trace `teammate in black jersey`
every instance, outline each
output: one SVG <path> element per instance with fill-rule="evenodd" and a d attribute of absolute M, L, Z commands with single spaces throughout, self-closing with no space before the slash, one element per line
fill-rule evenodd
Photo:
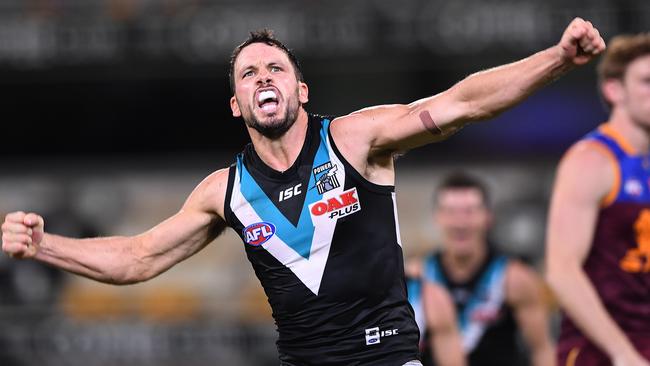
<path fill-rule="evenodd" d="M 3 250 L 13 257 L 36 259 L 102 282 L 124 284 L 149 280 L 202 249 L 229 225 L 237 229 L 248 256 L 268 296 L 279 331 L 278 349 L 284 365 L 391 365 L 418 364 L 417 337 L 411 309 L 407 303 L 392 186 L 394 181 L 393 154 L 443 139 L 468 123 L 494 116 L 577 65 L 585 64 L 604 49 L 604 42 L 590 22 L 577 18 L 568 26 L 558 44 L 518 62 L 474 74 L 442 93 L 405 105 L 386 105 L 362 110 L 334 119 L 310 117 L 304 108 L 310 93 L 296 60 L 286 47 L 266 32 L 256 32 L 233 52 L 230 74 L 233 93 L 230 103 L 233 115 L 244 119 L 252 141 L 232 167 L 214 172 L 197 186 L 178 213 L 142 235 L 75 240 L 45 233 L 43 219 L 38 214 L 18 212 L 8 214 L 3 225 Z"/>
<path fill-rule="evenodd" d="M 528 265 L 499 254 L 488 242 L 487 235 L 492 219 L 486 186 L 476 178 L 463 173 L 457 173 L 445 177 L 434 194 L 434 220 L 440 231 L 441 250 L 426 257 L 415 270 L 420 273 L 421 294 L 408 293 L 415 309 L 423 313 L 419 316 L 421 329 L 429 331 L 423 346 L 423 362 L 425 366 L 434 364 L 431 355 L 438 366 L 468 364 L 473 366 L 484 365 L 521 365 L 523 360 L 517 341 L 517 330 L 521 331 L 524 340 L 531 352 L 532 365 L 554 365 L 554 349 L 548 329 L 548 310 L 543 300 L 543 289 L 541 280 Z"/>

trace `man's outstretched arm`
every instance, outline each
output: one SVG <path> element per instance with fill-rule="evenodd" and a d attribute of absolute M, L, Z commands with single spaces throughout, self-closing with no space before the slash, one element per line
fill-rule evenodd
<path fill-rule="evenodd" d="M 568 26 L 557 45 L 516 62 L 476 73 L 466 78 L 447 90 L 431 97 L 422 99 L 407 105 L 387 105 L 368 108 L 340 118 L 340 122 L 333 123 L 332 132 L 338 144 L 349 145 L 349 149 L 362 153 L 362 149 L 367 149 L 369 156 L 390 152 L 406 150 L 445 138 L 469 122 L 490 118 L 521 101 L 532 93 L 577 65 L 585 64 L 605 49 L 605 43 L 598 31 L 588 22 L 576 17 Z"/>
<path fill-rule="evenodd" d="M 228 170 L 222 170 L 212 174 L 197 186 L 178 213 L 146 232 L 136 236 L 75 239 L 44 233 L 44 220 L 38 215 L 33 213 L 15 212 L 7 215 L 2 226 L 2 249 L 11 256 L 17 258 L 30 258 L 41 261 L 62 269 L 102 282 L 116 284 L 129 284 L 147 280 L 161 273 L 200 250 L 217 236 L 225 227 L 222 210 L 224 199 Z"/>

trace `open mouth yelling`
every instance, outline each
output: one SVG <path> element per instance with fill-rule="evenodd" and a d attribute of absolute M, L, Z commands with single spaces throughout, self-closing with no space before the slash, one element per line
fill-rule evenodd
<path fill-rule="evenodd" d="M 455 240 L 461 241 L 465 241 L 472 237 L 473 232 L 469 229 L 463 228 L 454 228 L 449 231 L 449 236 Z"/>
<path fill-rule="evenodd" d="M 260 91 L 257 96 L 257 100 L 258 106 L 261 110 L 269 114 L 276 112 L 278 107 L 278 97 L 275 90 L 269 89 L 265 89 L 267 90 Z"/>

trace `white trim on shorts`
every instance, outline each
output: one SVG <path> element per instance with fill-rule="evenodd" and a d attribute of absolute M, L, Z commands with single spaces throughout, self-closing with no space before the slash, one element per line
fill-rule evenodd
<path fill-rule="evenodd" d="M 422 366 L 422 363 L 418 360 L 413 360 L 404 364 L 403 366 Z"/>

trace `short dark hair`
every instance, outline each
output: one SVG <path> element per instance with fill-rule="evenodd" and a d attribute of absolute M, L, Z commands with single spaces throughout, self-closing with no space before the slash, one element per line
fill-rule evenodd
<path fill-rule="evenodd" d="M 452 189 L 475 189 L 479 191 L 483 199 L 483 202 L 486 207 L 490 207 L 490 197 L 486 186 L 483 181 L 476 177 L 467 173 L 458 171 L 445 176 L 441 182 L 434 191 L 433 198 L 433 204 L 435 208 L 438 204 L 438 201 L 441 194 L 444 191 Z"/>
<path fill-rule="evenodd" d="M 229 69 L 229 79 L 231 91 L 234 95 L 235 89 L 235 81 L 234 68 L 235 62 L 241 51 L 250 44 L 257 43 L 262 43 L 276 47 L 283 51 L 288 57 L 295 70 L 296 77 L 299 81 L 304 82 L 301 66 L 297 58 L 293 52 L 281 42 L 275 38 L 272 30 L 266 29 L 259 29 L 261 30 L 252 31 L 247 39 L 233 50 L 230 60 Z"/>

